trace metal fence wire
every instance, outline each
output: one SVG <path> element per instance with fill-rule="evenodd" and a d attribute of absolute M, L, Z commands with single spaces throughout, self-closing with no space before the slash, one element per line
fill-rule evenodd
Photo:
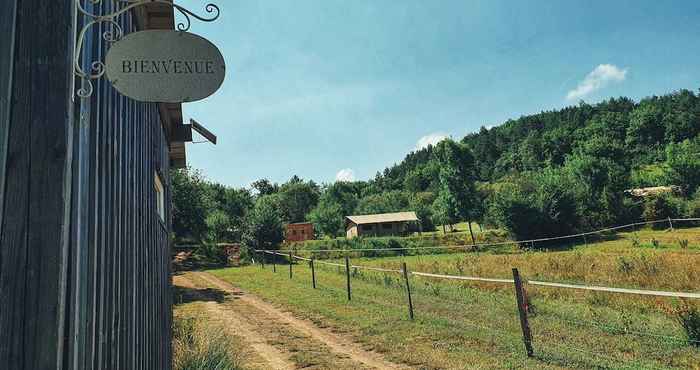
<path fill-rule="evenodd" d="M 388 248 L 354 249 L 334 249 L 316 250 L 312 252 L 324 252 L 329 251 L 346 252 L 346 264 L 338 263 L 300 256 L 292 252 L 282 253 L 272 250 L 254 250 L 263 256 L 260 260 L 263 267 L 266 260 L 265 255 L 270 255 L 274 260 L 280 257 L 289 261 L 290 272 L 295 260 L 308 262 L 309 267 L 313 270 L 315 264 L 335 267 L 338 272 L 344 272 L 348 276 L 347 287 L 349 300 L 351 291 L 350 276 L 350 269 L 371 271 L 386 274 L 396 274 L 405 277 L 407 294 L 411 320 L 413 317 L 413 307 L 410 297 L 410 291 L 409 276 L 432 279 L 460 281 L 468 281 L 515 285 L 516 295 L 522 292 L 524 297 L 518 300 L 518 309 L 520 313 L 524 341 L 528 356 L 534 356 L 530 347 L 534 344 L 541 344 L 550 349 L 557 348 L 602 359 L 607 362 L 613 363 L 617 366 L 649 366 L 640 362 L 627 359 L 622 359 L 598 352 L 590 351 L 563 344 L 544 343 L 540 341 L 534 341 L 529 326 L 527 301 L 527 286 L 537 286 L 549 288 L 604 292 L 620 294 L 649 296 L 671 298 L 700 299 L 700 292 L 682 292 L 593 285 L 582 283 L 560 282 L 521 279 L 516 269 L 513 269 L 514 278 L 506 278 L 441 274 L 416 271 L 410 271 L 404 266 L 402 270 L 350 264 L 347 254 L 351 252 L 419 249 L 429 249 L 424 248 Z M 700 221 L 700 218 L 688 218 L 684 219 L 669 219 L 629 224 L 583 233 L 556 237 L 494 243 L 484 243 L 479 245 L 486 246 L 556 240 L 592 235 L 637 226 L 667 222 L 672 229 L 672 222 L 685 222 Z M 603 330 L 612 330 L 627 335 L 632 335 L 655 338 L 697 345 L 700 341 L 687 338 L 631 330 L 595 322 L 585 322 L 571 319 L 555 318 L 572 325 L 593 327 Z M 469 322 L 470 326 L 499 335 L 505 334 L 494 332 L 495 328 L 489 328 Z M 442 248 L 454 250 L 454 246 L 437 246 L 430 249 Z M 313 284 L 316 288 L 316 277 L 313 273 Z"/>

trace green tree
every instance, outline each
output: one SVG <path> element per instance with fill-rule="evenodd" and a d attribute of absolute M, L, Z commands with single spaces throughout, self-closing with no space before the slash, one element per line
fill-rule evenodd
<path fill-rule="evenodd" d="M 680 217 L 683 213 L 683 203 L 681 199 L 669 193 L 664 193 L 645 198 L 642 216 L 645 221 L 654 221 L 663 220 L 667 218 L 675 218 Z M 654 227 L 666 227 L 665 223 L 660 224 L 655 224 Z"/>
<path fill-rule="evenodd" d="M 362 194 L 363 190 L 365 190 L 365 184 L 358 182 L 344 182 L 340 181 L 332 184 L 328 185 L 323 193 L 323 196 L 327 202 L 331 202 L 340 206 L 344 216 L 352 215 Z"/>
<path fill-rule="evenodd" d="M 547 169 L 537 173 L 530 173 L 511 182 L 503 183 L 493 192 L 489 204 L 489 218 L 499 226 L 506 229 L 518 240 L 524 240 L 569 234 L 576 230 L 579 222 L 577 211 L 576 197 L 573 189 L 575 184 L 566 174 L 559 170 Z"/>
<path fill-rule="evenodd" d="M 393 191 L 388 191 L 380 194 L 372 195 L 360 199 L 354 214 L 368 214 L 387 213 L 405 211 L 409 210 L 409 193 L 402 191 L 395 190 Z"/>
<path fill-rule="evenodd" d="M 344 226 L 344 214 L 341 206 L 327 197 L 323 197 L 315 208 L 309 214 L 308 219 L 313 223 L 316 230 L 327 236 L 334 237 L 342 234 Z"/>
<path fill-rule="evenodd" d="M 282 185 L 277 193 L 279 197 L 279 202 L 280 210 L 283 220 L 289 223 L 301 222 L 306 220 L 306 215 L 315 207 L 319 200 L 320 190 L 318 186 L 313 181 L 305 182 L 295 176 L 289 182 Z"/>
<path fill-rule="evenodd" d="M 214 183 L 215 184 L 209 184 L 216 209 L 224 213 L 228 222 L 226 229 L 225 241 L 232 242 L 237 242 L 241 240 L 242 234 L 245 228 L 245 218 L 247 214 L 252 208 L 254 204 L 254 200 L 252 195 L 248 189 L 242 188 L 238 189 L 234 188 L 230 188 L 223 185 Z M 219 216 L 217 220 L 223 220 Z"/>
<path fill-rule="evenodd" d="M 259 179 L 250 185 L 257 191 L 258 195 L 262 196 L 274 194 L 279 190 L 279 185 L 271 183 L 268 179 Z"/>
<path fill-rule="evenodd" d="M 435 225 L 433 222 L 433 204 L 436 197 L 434 193 L 430 192 L 421 192 L 410 195 L 409 208 L 415 212 L 420 221 L 421 231 L 431 231 L 435 230 Z"/>
<path fill-rule="evenodd" d="M 455 218 L 468 221 L 472 243 L 475 243 L 471 222 L 479 218 L 481 206 L 477 204 L 479 200 L 476 193 L 475 182 L 476 175 L 473 156 L 471 152 L 465 145 L 449 140 L 444 140 L 436 146 L 434 152 L 435 156 L 440 165 L 439 179 L 440 185 L 438 197 L 441 207 L 448 207 L 448 214 L 451 221 Z"/>
<path fill-rule="evenodd" d="M 663 141 L 665 132 L 664 126 L 662 123 L 662 111 L 659 104 L 654 104 L 656 100 L 644 100 L 631 114 L 626 136 L 627 143 L 633 147 L 636 151 L 644 150 L 644 147 L 657 145 Z"/>
<path fill-rule="evenodd" d="M 176 240 L 191 239 L 196 242 L 199 242 L 206 238 L 208 229 L 206 222 L 206 217 L 215 204 L 210 188 L 200 172 L 188 167 L 188 168 L 172 170 L 171 175 L 173 210 L 173 232 Z"/>
<path fill-rule="evenodd" d="M 226 213 L 217 209 L 208 214 L 205 220 L 207 227 L 207 241 L 212 243 L 223 242 L 233 242 L 235 238 L 235 234 L 230 219 Z"/>
<path fill-rule="evenodd" d="M 453 199 L 449 196 L 449 193 L 441 192 L 434 201 L 431 207 L 432 218 L 431 219 L 435 225 L 442 225 L 443 233 L 447 233 L 446 225 L 449 225 L 451 230 L 453 225 L 459 222 L 459 220 L 455 211 L 457 209 L 453 203 Z"/>
<path fill-rule="evenodd" d="M 669 183 L 681 186 L 686 194 L 690 194 L 694 193 L 700 184 L 700 139 L 696 139 L 692 141 L 688 140 L 676 144 L 671 142 L 666 148 L 666 166 L 668 170 L 668 179 Z"/>
<path fill-rule="evenodd" d="M 282 221 L 278 205 L 278 200 L 276 195 L 266 195 L 258 198 L 252 211 L 248 214 L 247 221 L 247 226 L 243 236 L 243 244 L 250 249 L 277 249 L 284 238 Z"/>

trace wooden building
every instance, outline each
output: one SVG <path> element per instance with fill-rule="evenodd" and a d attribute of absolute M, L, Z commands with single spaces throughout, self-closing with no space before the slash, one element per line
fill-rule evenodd
<path fill-rule="evenodd" d="M 296 242 L 315 239 L 314 230 L 313 224 L 309 222 L 304 222 L 302 223 L 291 223 L 286 225 L 285 230 L 285 242 Z"/>
<path fill-rule="evenodd" d="M 365 215 L 346 216 L 345 221 L 347 238 L 374 236 L 401 236 L 409 234 L 412 230 L 416 230 L 419 220 L 414 212 L 399 212 L 397 213 L 392 213 Z"/>
<path fill-rule="evenodd" d="M 171 190 L 169 169 L 185 165 L 184 142 L 191 140 L 190 126 L 183 125 L 180 104 L 140 103 L 118 94 L 105 78 L 94 80 L 94 93 L 86 100 L 75 96 L 73 59 L 77 33 L 86 19 L 75 10 L 75 1 L 1 0 L 0 5 L 0 203 L 0 359 L 0 367 L 11 369 L 171 369 L 171 305 L 170 276 Z M 117 20 L 126 33 L 149 28 L 173 29 L 174 17 L 171 5 L 150 3 L 120 16 Z M 112 27 L 107 23 L 99 23 L 88 29 L 80 64 L 88 71 L 94 61 L 103 60 L 109 45 L 101 36 Z M 88 12 L 108 15 L 124 4 L 116 1 L 80 1 Z"/>

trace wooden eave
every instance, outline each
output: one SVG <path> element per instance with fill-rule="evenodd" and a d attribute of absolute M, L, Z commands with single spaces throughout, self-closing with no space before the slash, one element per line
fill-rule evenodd
<path fill-rule="evenodd" d="M 186 158 L 185 143 L 192 140 L 191 126 L 183 124 L 182 107 L 181 103 L 158 103 L 162 124 L 169 143 L 169 156 L 172 168 L 182 168 L 186 166 Z M 143 30 L 162 29 L 171 30 L 175 29 L 175 24 L 173 7 L 169 5 L 161 3 L 150 3 L 133 9 L 136 20 L 138 29 Z"/>

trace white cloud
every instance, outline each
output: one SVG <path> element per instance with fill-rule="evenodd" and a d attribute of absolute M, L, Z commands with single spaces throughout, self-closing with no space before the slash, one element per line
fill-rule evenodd
<path fill-rule="evenodd" d="M 354 171 L 348 167 L 337 172 L 336 177 L 335 176 L 336 181 L 346 182 L 350 182 L 355 181 L 355 178 Z"/>
<path fill-rule="evenodd" d="M 435 132 L 422 137 L 417 141 L 416 145 L 415 150 L 419 150 L 424 148 L 430 145 L 435 145 L 439 142 L 449 137 L 447 135 L 440 132 Z"/>
<path fill-rule="evenodd" d="M 573 101 L 581 99 L 598 90 L 605 87 L 612 82 L 620 82 L 626 79 L 627 69 L 623 69 L 611 64 L 600 64 L 581 81 L 576 88 L 567 93 L 567 100 Z"/>

